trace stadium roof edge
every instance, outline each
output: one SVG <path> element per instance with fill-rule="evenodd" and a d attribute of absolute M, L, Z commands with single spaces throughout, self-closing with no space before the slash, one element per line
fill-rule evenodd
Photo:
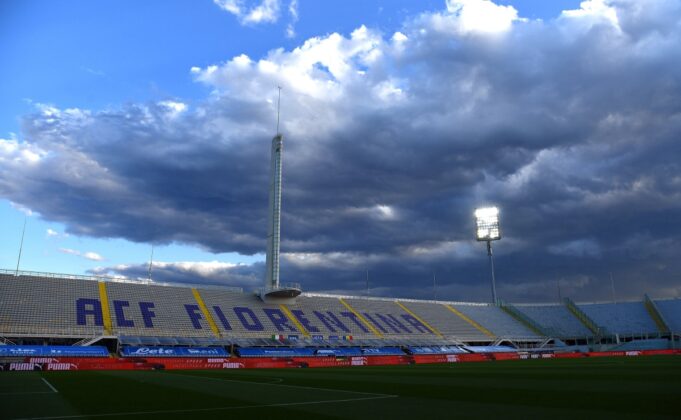
<path fill-rule="evenodd" d="M 402 302 L 430 303 L 449 304 L 459 305 L 478 306 L 488 306 L 492 304 L 490 303 L 448 301 L 438 300 L 418 299 L 406 298 L 384 297 L 362 296 L 335 294 L 331 294 L 311 292 L 304 292 L 301 296 L 310 297 L 318 297 L 337 298 L 361 300 L 386 301 L 391 302 L 399 301 Z"/>
<path fill-rule="evenodd" d="M 93 281 L 100 281 L 121 283 L 145 285 L 176 287 L 188 288 L 197 287 L 208 289 L 214 289 L 227 290 L 240 293 L 244 293 L 243 288 L 234 286 L 191 283 L 158 282 L 151 280 L 132 279 L 120 277 L 89 275 L 80 275 L 60 273 L 53 273 L 18 270 L 0 269 L 0 274 L 11 275 L 39 277 L 61 279 L 71 279 Z"/>

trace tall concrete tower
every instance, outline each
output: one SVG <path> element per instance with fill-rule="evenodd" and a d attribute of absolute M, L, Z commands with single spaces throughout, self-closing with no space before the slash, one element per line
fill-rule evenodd
<path fill-rule="evenodd" d="M 279 87 L 279 98 L 277 106 L 277 133 L 272 140 L 271 149 L 271 173 L 269 195 L 269 208 L 266 265 L 266 274 L 265 285 L 260 294 L 263 301 L 270 303 L 283 303 L 290 304 L 295 303 L 295 298 L 300 295 L 302 291 L 299 284 L 295 283 L 280 284 L 279 274 L 280 268 L 280 234 L 282 190 L 282 168 L 283 136 L 279 130 L 279 113 L 281 93 L 281 87 Z"/>
<path fill-rule="evenodd" d="M 266 263 L 266 289 L 275 289 L 279 288 L 280 248 L 281 199 L 282 189 L 282 158 L 283 134 L 277 133 L 272 140 L 271 153 L 271 174 L 269 194 L 269 212 Z"/>

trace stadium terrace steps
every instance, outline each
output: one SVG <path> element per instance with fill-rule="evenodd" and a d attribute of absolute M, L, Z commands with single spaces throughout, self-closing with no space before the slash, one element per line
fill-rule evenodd
<path fill-rule="evenodd" d="M 445 305 L 426 302 L 403 302 L 405 306 L 431 324 L 437 326 L 438 330 L 443 336 L 465 341 L 489 341 L 493 338 L 487 335 L 470 323 L 466 321 L 449 310 Z"/>
<path fill-rule="evenodd" d="M 425 326 L 433 333 L 439 337 L 443 338 L 443 334 L 436 328 L 431 325 L 421 317 L 415 313 L 402 303 L 396 300 L 395 303 L 402 309 L 418 321 Z"/>
<path fill-rule="evenodd" d="M 596 336 L 601 337 L 605 336 L 609 334 L 605 328 L 596 324 L 593 320 L 586 315 L 571 299 L 566 297 L 564 300 L 565 305 L 570 312 L 587 328 Z"/>
<path fill-rule="evenodd" d="M 211 330 L 216 337 L 220 338 L 220 333 L 218 328 L 210 312 L 207 308 L 198 289 L 192 287 L 192 293 L 199 308 L 204 318 L 210 327 Z"/>
<path fill-rule="evenodd" d="M 372 332 L 371 327 L 356 316 L 347 306 L 343 304 L 343 300 L 336 297 L 307 296 L 303 295 L 297 298 L 296 305 L 288 305 L 293 314 L 306 320 L 311 327 L 307 329 L 311 335 L 334 336 L 350 335 L 355 339 L 365 339 L 372 340 L 382 337 Z"/>
<path fill-rule="evenodd" d="M 338 298 L 339 302 L 352 314 L 355 315 L 356 319 L 359 321 L 358 326 L 362 326 L 359 323 L 363 324 L 365 327 L 378 337 L 382 338 L 384 337 L 382 333 L 378 331 L 378 329 L 372 323 L 367 320 L 367 317 L 361 314 L 342 298 Z"/>
<path fill-rule="evenodd" d="M 296 317 L 286 305 L 280 303 L 279 307 L 298 330 L 302 335 L 306 337 L 310 337 L 310 333 L 307 330 L 302 324 L 300 320 Z M 310 325 L 308 322 L 308 326 Z"/>
<path fill-rule="evenodd" d="M 492 333 L 481 325 L 469 317 L 465 315 L 460 311 L 448 304 L 443 304 L 443 307 L 458 317 L 465 321 L 488 337 L 492 339 L 496 339 L 493 333 Z"/>
<path fill-rule="evenodd" d="M 254 294 L 250 294 L 211 289 L 203 289 L 201 293 L 206 306 L 214 317 L 222 337 L 262 338 L 274 335 L 300 335 L 300 331 L 296 327 L 286 316 L 278 305 L 264 302 Z"/>
<path fill-rule="evenodd" d="M 496 306 L 491 304 L 459 304 L 451 304 L 450 306 L 475 321 L 488 330 L 498 338 L 520 338 L 537 339 L 541 337 Z"/>
<path fill-rule="evenodd" d="M 604 327 L 611 333 L 622 335 L 643 335 L 658 334 L 658 329 L 646 308 L 643 302 L 621 302 L 617 303 L 605 303 L 577 304 L 582 310 L 599 325 Z"/>
<path fill-rule="evenodd" d="M 569 310 L 565 305 L 515 305 L 516 309 L 521 312 L 540 326 L 545 335 L 560 338 L 574 338 L 591 336 L 593 333 L 580 322 Z"/>
<path fill-rule="evenodd" d="M 59 336 L 100 336 L 104 334 L 103 322 L 84 325 L 79 325 L 76 311 L 72 309 L 77 299 L 84 299 L 99 300 L 99 290 L 97 282 L 58 278 L 48 278 L 22 275 L 16 276 L 12 275 L 0 274 L 0 296 L 2 296 L 2 305 L 0 305 L 0 331 L 5 334 Z"/>
<path fill-rule="evenodd" d="M 663 316 L 668 326 L 673 333 L 678 334 L 681 332 L 681 299 L 678 298 L 676 299 L 656 300 L 655 302 L 656 306 L 660 312 Z"/>
<path fill-rule="evenodd" d="M 516 320 L 521 323 L 536 334 L 540 336 L 548 336 L 553 333 L 545 329 L 545 328 L 538 324 L 524 313 L 520 311 L 513 305 L 509 303 L 500 303 L 500 308 L 510 316 Z"/>
<path fill-rule="evenodd" d="M 107 293 L 106 288 L 106 282 L 100 280 L 98 283 L 99 296 L 101 304 L 102 314 L 102 318 L 104 333 L 108 335 L 112 334 L 112 328 L 111 315 Z"/>
<path fill-rule="evenodd" d="M 115 336 L 131 344 L 183 345 L 296 346 L 423 346 L 511 341 L 540 342 L 543 338 L 542 330 L 560 331 L 556 336 L 591 334 L 563 305 L 519 305 L 517 312 L 539 326 L 537 334 L 493 304 L 451 303 L 402 299 L 347 297 L 318 294 L 305 294 L 298 297 L 294 305 L 265 304 L 257 295 L 226 289 L 176 286 L 30 275 L 13 275 L 0 273 L 0 336 L 11 339 L 24 336 L 43 337 L 65 337 L 83 343 L 95 337 Z M 587 304 L 577 305 L 596 323 L 619 333 L 660 333 L 643 301 L 613 304 Z M 661 317 L 671 330 L 681 331 L 681 299 L 654 302 Z M 603 319 L 603 312 L 612 315 Z"/>
<path fill-rule="evenodd" d="M 199 337 L 214 337 L 209 324 L 200 314 L 200 309 L 190 288 L 108 282 L 107 289 L 113 320 L 113 331 L 119 335 L 143 335 L 166 336 Z M 193 314 L 195 318 L 189 317 L 189 312 Z"/>
<path fill-rule="evenodd" d="M 385 337 L 412 337 L 417 336 L 432 338 L 440 337 L 430 329 L 414 315 L 410 314 L 392 300 L 374 300 L 355 298 L 343 299 L 349 305 Z"/>
<path fill-rule="evenodd" d="M 660 312 L 655 303 L 646 293 L 644 296 L 644 303 L 647 310 L 649 314 L 655 323 L 657 327 L 659 332 L 668 334 L 670 333 L 670 329 L 664 317 Z"/>

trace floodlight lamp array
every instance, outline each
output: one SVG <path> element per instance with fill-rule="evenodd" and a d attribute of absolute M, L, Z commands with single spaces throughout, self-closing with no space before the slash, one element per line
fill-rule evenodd
<path fill-rule="evenodd" d="M 499 209 L 496 207 L 486 207 L 484 208 L 479 208 L 475 210 L 476 224 L 476 239 L 479 241 L 492 241 L 501 239 L 499 224 Z"/>

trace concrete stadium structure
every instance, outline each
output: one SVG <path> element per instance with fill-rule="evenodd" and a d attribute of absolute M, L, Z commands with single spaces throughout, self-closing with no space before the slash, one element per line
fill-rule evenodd
<path fill-rule="evenodd" d="M 14 344 L 104 344 L 110 347 L 125 345 L 181 345 L 237 347 L 269 346 L 290 347 L 327 347 L 465 345 L 491 346 L 503 344 L 519 348 L 551 348 L 580 345 L 630 345 L 650 340 L 668 340 L 671 346 L 681 324 L 681 299 L 653 300 L 646 296 L 641 301 L 610 303 L 575 303 L 567 299 L 560 304 L 499 304 L 433 301 L 304 293 L 293 301 L 278 304 L 263 301 L 257 293 L 248 293 L 236 288 L 158 284 L 151 282 L 134 282 L 105 278 L 48 274 L 0 270 L 0 342 Z"/>

